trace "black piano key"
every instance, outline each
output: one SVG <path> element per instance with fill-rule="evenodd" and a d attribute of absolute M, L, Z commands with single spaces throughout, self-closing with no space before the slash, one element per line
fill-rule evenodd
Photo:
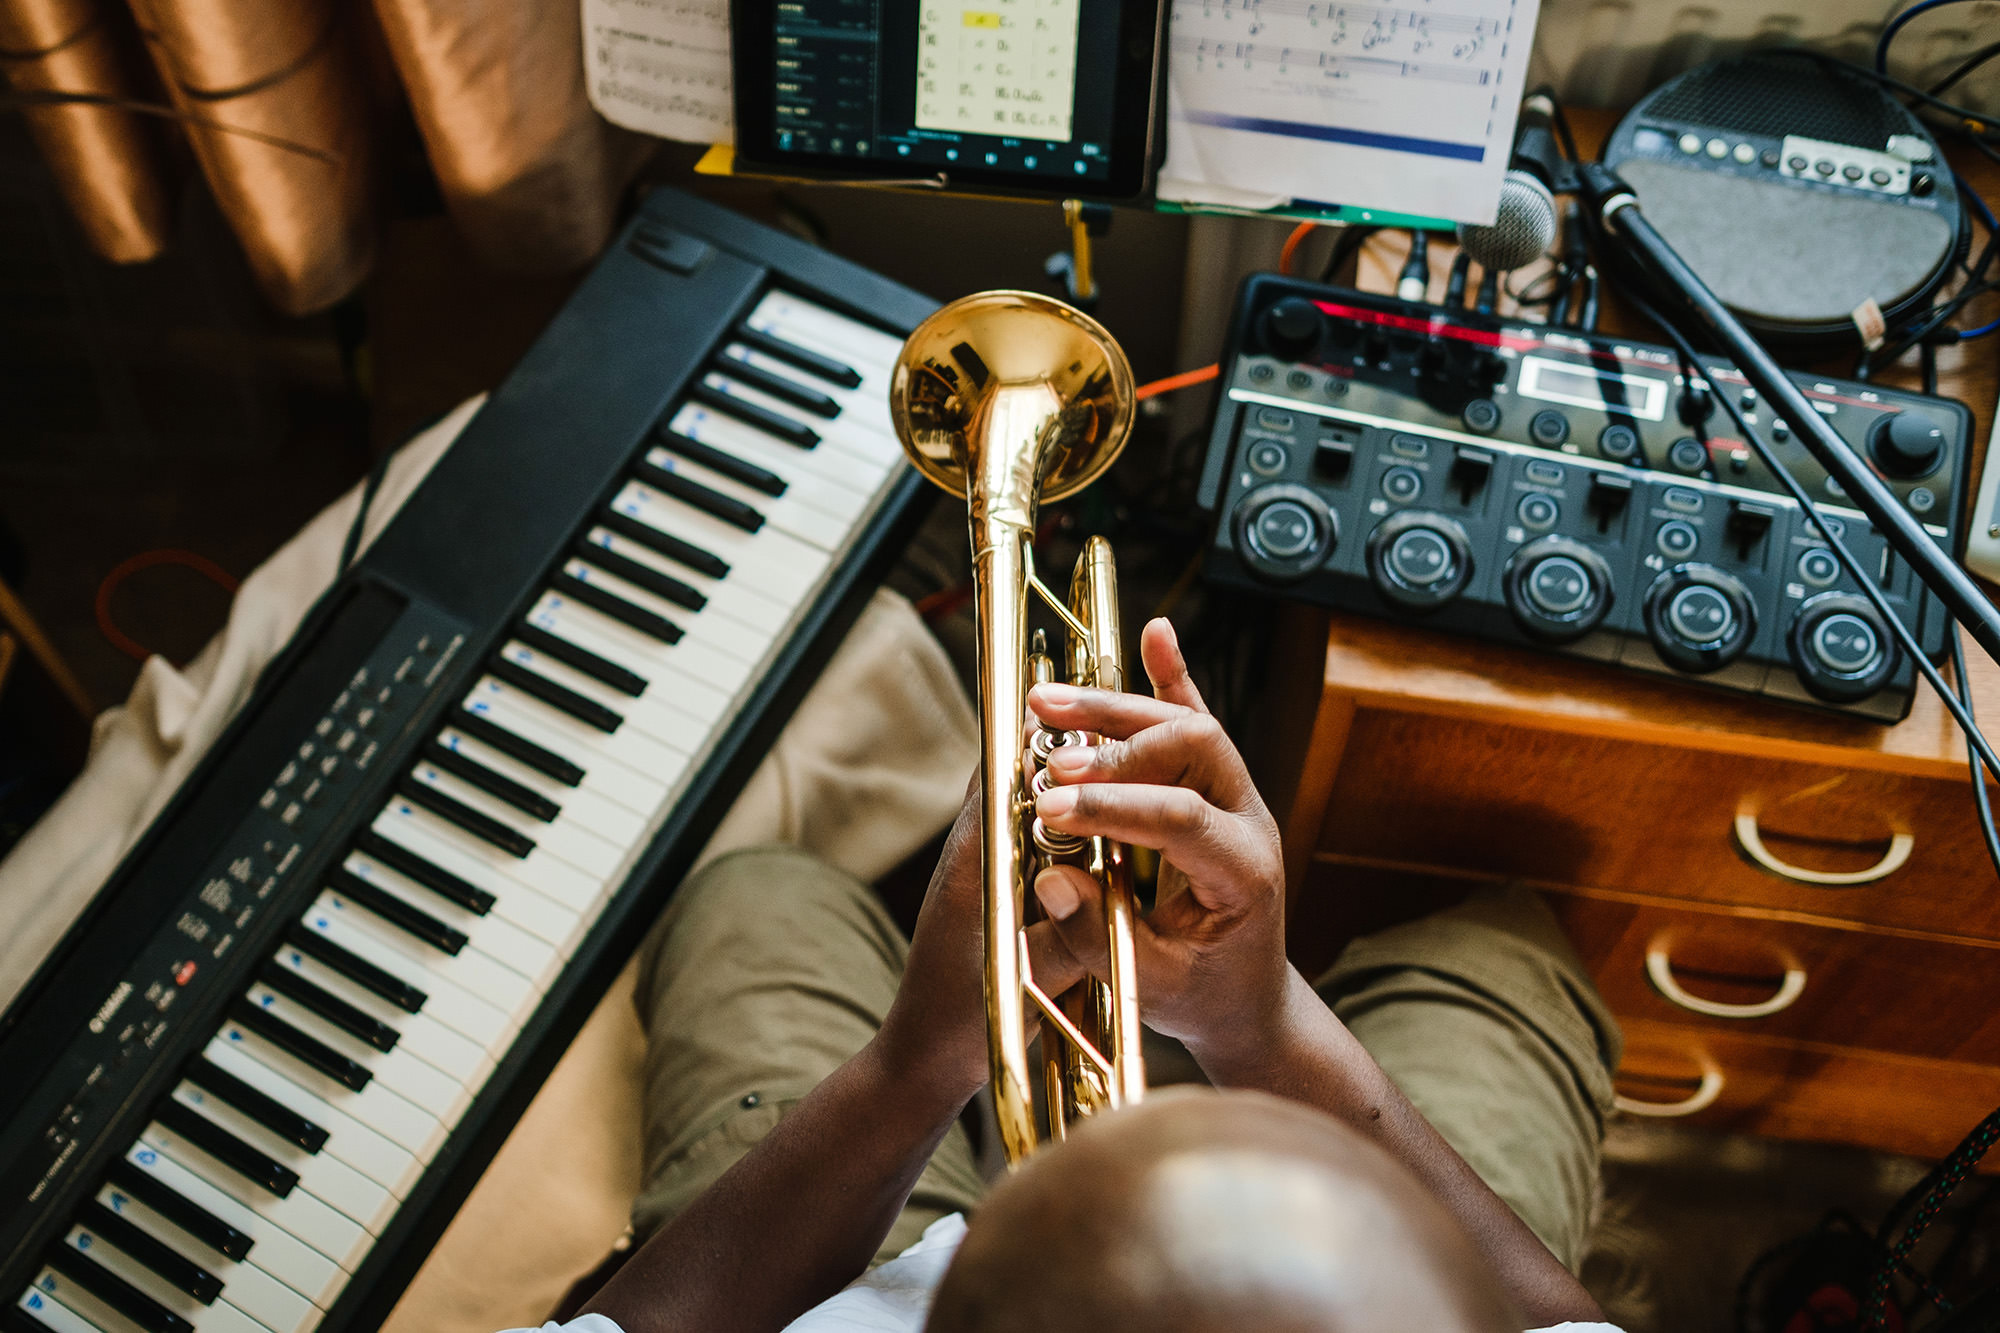
<path fill-rule="evenodd" d="M 431 741 L 425 748 L 424 757 L 428 761 L 526 814 L 543 822 L 552 822 L 562 810 L 559 804 L 517 781 L 438 741 Z"/>
<path fill-rule="evenodd" d="M 809 426 L 741 398 L 703 384 L 698 384 L 690 389 L 689 397 L 803 448 L 814 448 L 822 437 Z"/>
<path fill-rule="evenodd" d="M 232 1020 L 357 1093 L 365 1088 L 372 1076 L 370 1071 L 329 1046 L 249 1001 L 247 997 L 238 999 L 230 1008 L 229 1015 Z"/>
<path fill-rule="evenodd" d="M 669 620 L 614 594 L 566 573 L 559 573 L 551 581 L 552 589 L 669 645 L 678 643 L 683 633 L 679 626 Z"/>
<path fill-rule="evenodd" d="M 258 979 L 272 990 L 291 999 L 336 1026 L 384 1053 L 394 1049 L 401 1035 L 397 1031 L 345 1000 L 279 963 L 268 961 L 259 970 Z"/>
<path fill-rule="evenodd" d="M 740 382 L 791 403 L 818 416 L 831 419 L 839 414 L 840 406 L 837 401 L 820 391 L 734 357 L 720 356 L 714 364 L 716 369 Z"/>
<path fill-rule="evenodd" d="M 650 682 L 641 675 L 531 623 L 524 622 L 514 628 L 514 636 L 523 643 L 629 696 L 636 697 L 642 694 Z M 697 611 L 706 602 L 700 593 L 693 593 L 700 600 L 691 604 Z M 545 818 L 553 818 L 556 811 L 552 809 Z M 603 555 L 613 554 L 598 548 Z"/>
<path fill-rule="evenodd" d="M 600 525 L 701 573 L 720 579 L 728 575 L 731 567 L 727 562 L 707 550 L 607 506 L 600 511 L 596 519 Z"/>
<path fill-rule="evenodd" d="M 496 900 L 494 895 L 371 829 L 364 829 L 354 839 L 355 848 L 477 915 L 488 915 Z"/>
<path fill-rule="evenodd" d="M 632 471 L 643 482 L 664 493 L 675 497 L 723 521 L 752 533 L 759 531 L 764 523 L 764 515 L 752 506 L 678 473 L 648 462 L 639 462 Z"/>
<path fill-rule="evenodd" d="M 418 1013 L 429 998 L 427 993 L 296 921 L 286 932 L 286 946 L 313 958 L 365 988 L 410 1013 Z"/>
<path fill-rule="evenodd" d="M 153 1113 L 159 1123 L 275 1197 L 286 1198 L 300 1181 L 297 1173 L 181 1102 L 168 1098 Z"/>
<path fill-rule="evenodd" d="M 120 1160 L 107 1172 L 107 1183 L 115 1190 L 142 1204 L 210 1248 L 230 1259 L 241 1262 L 249 1255 L 253 1247 L 252 1238 L 187 1198 L 160 1180 L 126 1161 Z"/>
<path fill-rule="evenodd" d="M 413 776 L 405 775 L 395 785 L 400 796 L 517 858 L 524 858 L 533 853 L 536 843 L 516 830 Z"/>
<path fill-rule="evenodd" d="M 625 719 L 622 714 L 542 675 L 511 659 L 500 657 L 489 664 L 488 671 L 496 678 L 596 729 L 608 733 L 615 732 Z"/>
<path fill-rule="evenodd" d="M 326 1129 L 203 1057 L 198 1057 L 183 1074 L 187 1081 L 215 1096 L 285 1140 L 312 1154 L 319 1154 L 330 1135 Z M 286 969 L 267 964 L 267 970 L 293 975 Z"/>
<path fill-rule="evenodd" d="M 328 877 L 330 887 L 400 928 L 446 953 L 456 956 L 470 940 L 467 935 L 403 899 L 345 870 L 334 870 Z"/>
<path fill-rule="evenodd" d="M 578 540 L 573 549 L 577 556 L 622 579 L 692 611 L 699 611 L 706 606 L 706 596 L 686 583 L 625 555 L 585 540 Z"/>
<path fill-rule="evenodd" d="M 194 1333 L 194 1326 L 150 1296 L 65 1242 L 59 1242 L 50 1246 L 45 1258 L 49 1266 L 149 1333 Z"/>
<path fill-rule="evenodd" d="M 578 786 L 585 775 L 585 770 L 564 757 L 497 724 L 485 717 L 462 707 L 453 712 L 448 721 L 449 726 L 570 787 Z"/>
<path fill-rule="evenodd" d="M 662 430 L 657 437 L 662 448 L 708 467 L 712 470 L 775 497 L 785 493 L 788 485 L 784 478 L 761 467 L 709 445 L 672 431 Z"/>
<path fill-rule="evenodd" d="M 831 383 L 848 388 L 859 388 L 863 377 L 849 366 L 822 354 L 743 323 L 734 329 L 734 337 L 745 345 L 792 364 Z"/>
<path fill-rule="evenodd" d="M 224 1288 L 221 1280 L 173 1248 L 99 1202 L 92 1200 L 79 1211 L 77 1222 L 96 1234 L 179 1290 L 205 1305 L 213 1304 Z"/>

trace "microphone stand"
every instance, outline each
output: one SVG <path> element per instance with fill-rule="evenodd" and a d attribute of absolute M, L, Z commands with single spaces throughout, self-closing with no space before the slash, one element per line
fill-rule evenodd
<path fill-rule="evenodd" d="M 1905 510 L 1868 464 L 1826 423 L 1771 356 L 1648 221 L 1632 188 L 1610 169 L 1596 162 L 1575 165 L 1576 184 L 1607 236 L 1618 236 L 1686 305 L 1776 413 L 1782 415 L 1805 446 L 1846 493 L 1993 660 L 2000 663 L 2000 613 L 1964 571 Z"/>

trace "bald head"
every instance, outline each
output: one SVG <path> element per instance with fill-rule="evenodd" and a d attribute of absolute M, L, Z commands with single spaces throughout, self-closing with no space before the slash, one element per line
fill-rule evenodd
<path fill-rule="evenodd" d="M 927 1327 L 930 1333 L 1159 1333 L 1216 1333 L 1250 1328 L 1289 1333 L 1518 1333 L 1522 1326 L 1497 1280 L 1454 1221 L 1407 1170 L 1349 1128 L 1304 1107 L 1256 1094 L 1178 1088 L 1087 1123 L 1065 1143 L 1044 1150 L 997 1188 L 982 1206 L 939 1291 Z"/>

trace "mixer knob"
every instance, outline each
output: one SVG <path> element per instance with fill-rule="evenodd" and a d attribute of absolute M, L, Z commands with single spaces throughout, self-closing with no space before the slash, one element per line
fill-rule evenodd
<path fill-rule="evenodd" d="M 1250 572 L 1271 583 L 1294 583 L 1319 567 L 1338 542 L 1338 520 L 1316 493 L 1304 486 L 1276 483 L 1253 490 L 1240 499 L 1232 516 L 1237 548 Z"/>
<path fill-rule="evenodd" d="M 1746 648 L 1756 629 L 1755 606 L 1743 582 L 1715 566 L 1693 562 L 1671 568 L 1652 581 L 1643 603 L 1644 623 L 1659 655 L 1673 667 L 1693 674 L 1715 671 L 1735 660 Z"/>
<path fill-rule="evenodd" d="M 1931 417 L 1919 411 L 1906 409 L 1877 418 L 1869 430 L 1869 447 L 1876 461 L 1890 476 L 1907 479 L 1925 476 L 1937 469 L 1943 451 L 1944 437 L 1942 429 Z"/>
<path fill-rule="evenodd" d="M 1263 315 L 1263 332 L 1265 345 L 1270 354 L 1288 360 L 1302 360 L 1316 350 L 1324 327 L 1324 318 L 1318 307 L 1308 298 L 1294 296 L 1282 299 L 1269 308 Z"/>
<path fill-rule="evenodd" d="M 1683 424 L 1692 427 L 1701 426 L 1713 413 L 1715 405 L 1713 395 L 1705 389 L 1691 385 L 1680 394 L 1677 409 L 1679 418 Z"/>
<path fill-rule="evenodd" d="M 1900 654 L 1887 626 L 1866 599 L 1830 591 L 1806 600 L 1796 613 L 1788 639 L 1788 648 L 1801 683 L 1818 698 L 1833 703 L 1852 703 L 1870 696 L 1886 685 L 1899 666 Z"/>
<path fill-rule="evenodd" d="M 1598 553 L 1579 541 L 1551 535 L 1524 545 L 1511 557 L 1502 577 L 1503 593 L 1515 620 L 1526 633 L 1547 643 L 1568 643 L 1585 636 L 1603 620 L 1613 602 L 1612 574 L 1608 566 Z"/>
<path fill-rule="evenodd" d="M 1691 437 L 1681 437 L 1670 446 L 1667 457 L 1668 463 L 1674 470 L 1691 475 L 1700 475 L 1705 469 L 1709 460 L 1708 452 L 1701 442 Z"/>
<path fill-rule="evenodd" d="M 1384 519 L 1369 535 L 1365 558 L 1372 579 L 1386 601 L 1411 611 L 1432 611 L 1457 597 L 1469 581 L 1473 571 L 1471 546 L 1461 525 L 1438 512 L 1406 510 Z"/>

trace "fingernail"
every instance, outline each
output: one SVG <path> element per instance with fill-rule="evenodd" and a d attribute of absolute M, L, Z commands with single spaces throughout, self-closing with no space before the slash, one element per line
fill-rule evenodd
<path fill-rule="evenodd" d="M 1053 749 L 1048 756 L 1047 765 L 1051 769 L 1066 772 L 1081 772 L 1089 766 L 1091 759 L 1091 747 L 1076 745 L 1065 745 Z"/>
<path fill-rule="evenodd" d="M 1036 799 L 1036 813 L 1044 819 L 1061 818 L 1071 813 L 1077 804 L 1077 793 L 1071 788 L 1055 787 L 1041 793 Z"/>
<path fill-rule="evenodd" d="M 1076 702 L 1080 696 L 1079 688 L 1068 684 L 1055 682 L 1045 682 L 1034 687 L 1040 699 L 1053 705 L 1064 705 Z"/>
<path fill-rule="evenodd" d="M 1058 921 L 1065 920 L 1075 912 L 1081 903 L 1080 897 L 1066 876 L 1054 870 L 1045 870 L 1033 881 L 1036 896 L 1050 917 Z"/>

